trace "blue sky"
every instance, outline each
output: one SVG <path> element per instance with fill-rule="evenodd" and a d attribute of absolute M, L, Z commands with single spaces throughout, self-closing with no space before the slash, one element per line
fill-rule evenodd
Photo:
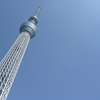
<path fill-rule="evenodd" d="M 35 37 L 30 40 L 29 44 L 17 74 L 10 91 L 7 100 L 100 100 L 100 1 L 98 0 L 51 0 L 53 1 L 47 0 L 1 0 L 0 3 L 0 61 L 10 48 L 19 35 L 19 29 L 22 23 L 27 21 L 29 17 L 33 15 L 37 10 L 39 6 L 43 6 L 38 16 L 39 22 L 37 26 L 37 33 Z"/>

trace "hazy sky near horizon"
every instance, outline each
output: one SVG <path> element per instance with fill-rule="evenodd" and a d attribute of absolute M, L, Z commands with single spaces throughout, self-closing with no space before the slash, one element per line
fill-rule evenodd
<path fill-rule="evenodd" d="M 1 0 L 0 3 L 0 61 L 10 48 L 19 35 L 19 29 L 22 23 L 27 21 L 29 17 L 36 13 L 39 6 L 43 6 L 39 14 L 38 18 L 37 33 L 35 37 L 31 39 L 28 46 L 21 64 L 17 74 L 10 91 L 7 100 L 100 100 L 100 0 L 51 0 L 53 1 L 47 0 L 8 0 Z"/>

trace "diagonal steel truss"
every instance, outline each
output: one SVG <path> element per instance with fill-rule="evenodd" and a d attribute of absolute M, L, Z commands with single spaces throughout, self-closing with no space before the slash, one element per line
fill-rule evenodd
<path fill-rule="evenodd" d="M 30 34 L 27 32 L 25 31 L 21 33 L 17 39 L 8 52 L 5 56 L 0 63 L 0 100 L 6 100 L 8 94 L 10 90 L 11 86 L 13 82 L 19 67 L 25 52 L 30 39 Z"/>

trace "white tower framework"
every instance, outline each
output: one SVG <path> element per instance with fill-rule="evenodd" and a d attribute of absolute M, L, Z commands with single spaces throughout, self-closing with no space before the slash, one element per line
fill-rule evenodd
<path fill-rule="evenodd" d="M 37 16 L 41 8 L 40 6 L 39 8 L 35 15 L 29 18 L 28 22 L 23 23 L 20 28 L 20 33 L 21 33 L 17 39 L 8 52 L 5 56 L 0 63 L 0 100 L 6 100 L 8 94 L 10 90 L 11 86 L 13 82 L 19 67 L 25 52 L 30 39 L 31 38 L 35 36 L 36 32 L 36 24 L 38 23 L 38 19 Z"/>

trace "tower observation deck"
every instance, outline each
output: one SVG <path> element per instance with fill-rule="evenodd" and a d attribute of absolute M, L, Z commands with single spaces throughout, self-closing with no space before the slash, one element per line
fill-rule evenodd
<path fill-rule="evenodd" d="M 4 57 L 0 63 L 0 100 L 6 100 L 7 96 L 9 92 L 15 77 L 21 62 L 25 52 L 30 39 L 34 37 L 36 33 L 36 25 L 38 22 L 38 14 L 41 8 L 42 7 L 39 7 L 36 13 L 36 14 L 29 18 L 28 22 L 23 23 L 20 28 L 20 34 L 16 41 L 15 42 L 7 53 Z"/>

